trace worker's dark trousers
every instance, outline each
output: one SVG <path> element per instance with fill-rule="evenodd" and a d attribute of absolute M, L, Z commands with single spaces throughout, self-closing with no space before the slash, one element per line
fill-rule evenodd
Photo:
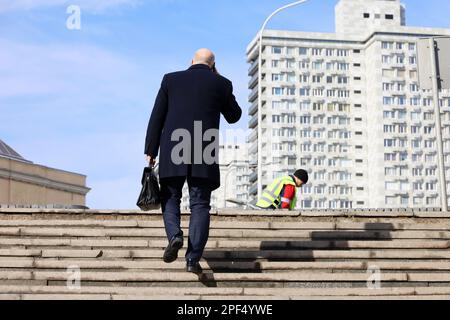
<path fill-rule="evenodd" d="M 161 188 L 161 197 L 163 216 L 167 236 L 169 241 L 174 237 L 183 235 L 180 224 L 181 220 L 181 215 L 180 206 L 182 195 L 182 190 L 185 182 L 187 179 L 189 190 L 190 204 L 191 214 L 189 228 L 188 246 L 186 254 L 186 260 L 191 260 L 195 262 L 200 260 L 209 237 L 210 217 L 210 211 L 211 189 L 209 186 L 210 182 L 206 179 L 189 177 L 162 178 L 160 182 Z"/>

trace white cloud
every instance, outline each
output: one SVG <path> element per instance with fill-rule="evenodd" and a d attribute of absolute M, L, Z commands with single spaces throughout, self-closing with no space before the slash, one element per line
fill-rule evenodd
<path fill-rule="evenodd" d="M 108 9 L 125 5 L 130 6 L 135 6 L 140 4 L 142 0 L 2 0 L 0 3 L 0 13 L 10 11 L 31 10 L 39 8 L 51 7 L 64 6 L 75 5 L 79 5 L 82 10 L 86 10 L 92 12 L 102 12 Z"/>
<path fill-rule="evenodd" d="M 13 137 L 10 141 L 25 157 L 37 163 L 88 175 L 88 185 L 93 189 L 88 198 L 90 207 L 109 207 L 132 208 L 137 197 L 141 172 L 144 165 L 143 150 L 146 124 L 157 87 L 152 88 L 151 70 L 132 58 L 95 45 L 83 44 L 70 44 L 27 43 L 0 38 L 0 69 L 0 109 L 2 116 L 2 124 L 0 134 Z M 155 83 L 161 80 L 156 75 Z"/>
<path fill-rule="evenodd" d="M 114 99 L 119 94 L 126 92 L 132 97 L 139 85 L 136 78 L 139 73 L 139 67 L 120 55 L 93 45 L 34 44 L 26 44 L 18 42 L 0 39 L 0 47 L 6 49 L 0 51 L 0 98 L 6 98 L 56 95 L 76 97 L 89 97 L 91 93 L 98 97 L 109 97 Z M 122 88 L 119 93 L 116 88 Z"/>

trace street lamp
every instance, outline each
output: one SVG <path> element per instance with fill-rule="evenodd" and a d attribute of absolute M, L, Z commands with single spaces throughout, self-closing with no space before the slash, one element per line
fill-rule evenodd
<path fill-rule="evenodd" d="M 301 0 L 284 6 L 274 11 L 265 21 L 260 30 L 259 35 L 259 58 L 258 81 L 258 165 L 258 171 L 257 182 L 258 186 L 257 195 L 259 199 L 262 194 L 262 53 L 263 47 L 262 43 L 263 39 L 263 34 L 264 30 L 268 23 L 275 15 L 284 10 L 304 3 L 309 0 Z"/>
<path fill-rule="evenodd" d="M 448 201 L 447 188 L 446 171 L 442 132 L 441 113 L 439 91 L 441 89 L 450 89 L 449 82 L 450 66 L 448 63 L 448 58 L 450 51 L 450 37 L 431 37 L 429 38 L 421 38 L 418 42 L 418 58 L 419 82 L 422 89 L 431 89 L 433 94 L 437 151 L 439 173 L 441 208 L 443 212 L 448 212 Z"/>

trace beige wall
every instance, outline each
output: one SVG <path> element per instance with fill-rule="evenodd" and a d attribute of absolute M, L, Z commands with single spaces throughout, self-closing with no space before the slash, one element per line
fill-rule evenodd
<path fill-rule="evenodd" d="M 86 194 L 90 191 L 86 186 L 86 176 L 46 167 L 5 158 L 0 158 L 0 204 L 19 205 L 49 205 L 53 204 L 62 205 L 86 205 Z"/>

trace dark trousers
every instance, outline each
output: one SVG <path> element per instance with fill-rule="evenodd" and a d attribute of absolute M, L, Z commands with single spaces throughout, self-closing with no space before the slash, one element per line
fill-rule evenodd
<path fill-rule="evenodd" d="M 188 246 L 186 254 L 186 260 L 199 261 L 201 258 L 209 236 L 210 218 L 210 211 L 211 189 L 209 180 L 200 178 L 186 177 L 175 177 L 173 178 L 165 178 L 160 180 L 161 190 L 161 197 L 163 216 L 167 236 L 169 241 L 176 236 L 184 236 L 181 227 L 181 215 L 180 206 L 182 195 L 182 190 L 185 182 L 187 179 L 189 190 L 190 204 L 191 214 L 189 228 Z"/>

